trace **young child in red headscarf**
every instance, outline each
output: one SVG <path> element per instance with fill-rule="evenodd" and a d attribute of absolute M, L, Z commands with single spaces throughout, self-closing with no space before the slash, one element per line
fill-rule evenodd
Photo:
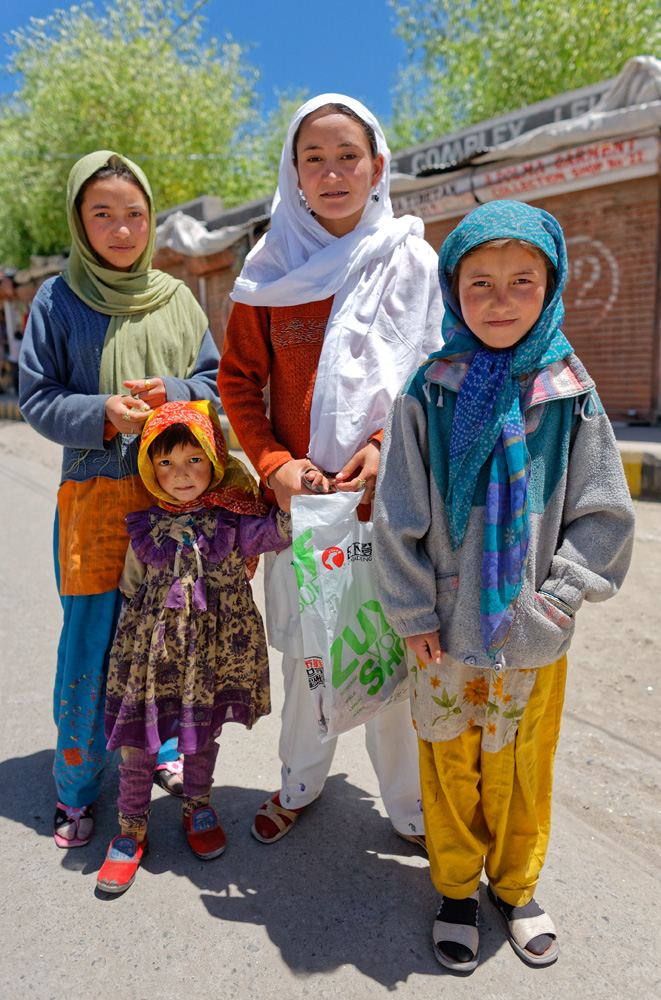
<path fill-rule="evenodd" d="M 154 770 L 160 745 L 174 735 L 185 758 L 183 809 L 184 825 L 191 848 L 198 857 L 210 860 L 225 850 L 225 836 L 209 800 L 218 745 L 215 741 L 226 721 L 237 721 L 250 729 L 257 718 L 270 712 L 267 650 L 262 620 L 253 599 L 249 581 L 260 553 L 285 549 L 290 543 L 290 517 L 265 504 L 252 477 L 242 463 L 227 454 L 227 447 L 213 406 L 207 402 L 168 402 L 155 410 L 144 426 L 138 461 L 140 476 L 159 505 L 128 515 L 126 520 L 130 542 L 120 586 L 125 599 L 110 659 L 107 688 L 105 727 L 109 751 L 121 747 L 119 810 L 121 834 L 113 839 L 96 883 L 104 892 L 117 893 L 130 887 L 147 846 L 146 832 Z"/>

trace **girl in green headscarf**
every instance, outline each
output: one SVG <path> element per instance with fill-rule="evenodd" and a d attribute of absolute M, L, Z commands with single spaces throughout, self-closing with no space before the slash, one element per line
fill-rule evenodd
<path fill-rule="evenodd" d="M 84 846 L 92 836 L 91 804 L 96 801 L 107 756 L 103 728 L 107 663 L 121 601 L 117 587 L 123 566 L 127 543 L 124 519 L 128 512 L 150 505 L 137 471 L 139 432 L 152 409 L 168 400 L 218 400 L 215 379 L 219 358 L 203 312 L 185 284 L 151 267 L 155 238 L 155 213 L 149 183 L 140 168 L 119 154 L 104 150 L 86 155 L 72 167 L 67 187 L 67 210 L 72 246 L 67 272 L 42 284 L 34 300 L 24 339 L 20 365 L 20 402 L 23 415 L 36 430 L 65 447 L 55 534 L 56 570 L 64 612 L 64 624 L 58 651 L 53 713 L 59 730 L 54 767 L 58 798 L 53 834 L 59 847 Z M 178 755 L 171 750 L 162 756 L 159 781 L 181 795 L 181 782 L 174 764 L 165 769 L 165 757 Z"/>

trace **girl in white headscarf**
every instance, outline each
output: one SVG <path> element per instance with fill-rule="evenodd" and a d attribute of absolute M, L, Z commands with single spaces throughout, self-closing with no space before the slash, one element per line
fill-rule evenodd
<path fill-rule="evenodd" d="M 390 153 L 378 122 L 362 104 L 340 94 L 325 94 L 308 101 L 293 115 L 283 149 L 270 229 L 249 254 L 231 295 L 235 303 L 229 320 L 219 375 L 221 401 L 241 444 L 261 477 L 266 498 L 288 512 L 292 495 L 308 491 L 365 490 L 360 509 L 368 520 L 377 475 L 382 430 L 393 399 L 409 372 L 442 344 L 442 305 L 434 250 L 423 240 L 423 221 L 410 215 L 395 220 L 389 195 Z M 336 741 L 320 743 L 304 667 L 298 605 L 290 555 L 271 556 L 266 568 L 267 623 L 270 643 L 282 652 L 285 689 L 280 746 L 282 789 L 259 810 L 251 832 L 260 842 L 273 843 L 290 831 L 302 808 L 320 795 L 332 761 Z M 383 802 L 397 834 L 424 845 L 416 742 L 407 707 L 402 703 L 366 723 L 366 745 L 378 777 Z M 269 413 L 263 397 L 269 383 Z"/>

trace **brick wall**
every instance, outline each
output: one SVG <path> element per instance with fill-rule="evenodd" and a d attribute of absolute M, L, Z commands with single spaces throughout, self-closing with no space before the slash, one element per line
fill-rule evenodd
<path fill-rule="evenodd" d="M 205 302 L 210 331 L 220 352 L 222 352 L 225 330 L 232 304 L 229 295 L 236 277 L 236 257 L 234 246 L 231 250 L 223 250 L 211 255 L 196 257 L 187 257 L 168 248 L 162 248 L 154 255 L 153 266 L 166 271 L 185 282 L 199 302 Z"/>
<path fill-rule="evenodd" d="M 206 282 L 207 314 L 209 318 L 210 329 L 220 353 L 222 353 L 225 331 L 231 308 L 233 304 L 229 296 L 237 274 L 231 268 L 208 275 Z"/>
<path fill-rule="evenodd" d="M 660 193 L 659 177 L 655 176 L 538 200 L 533 203 L 557 216 L 567 238 L 570 273 L 564 296 L 566 317 L 563 329 L 594 380 L 606 410 L 613 419 L 654 419 L 659 410 L 659 360 L 660 342 L 659 317 L 659 227 Z M 437 251 L 459 218 L 426 224 L 426 237 Z"/>

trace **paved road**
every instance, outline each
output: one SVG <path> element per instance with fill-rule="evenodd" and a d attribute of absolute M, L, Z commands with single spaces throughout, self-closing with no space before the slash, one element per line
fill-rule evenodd
<path fill-rule="evenodd" d="M 461 998 L 495 1000 L 543 996 L 547 1000 L 634 998 L 660 996 L 658 909 L 661 880 L 659 765 L 661 538 L 661 504 L 637 504 L 638 534 L 633 568 L 623 591 L 614 601 L 582 610 L 571 656 L 571 673 L 556 772 L 554 825 L 548 859 L 538 895 L 560 928 L 561 958 L 553 968 L 535 971 L 523 966 L 506 943 L 499 920 L 483 893 L 481 903 L 482 961 L 470 978 L 453 977 L 437 965 L 428 942 L 436 902 L 425 861 L 416 848 L 395 837 L 385 817 L 359 731 L 342 738 L 324 796 L 306 811 L 291 835 L 275 846 L 259 845 L 248 833 L 255 810 L 278 783 L 277 735 L 281 690 L 278 657 L 272 656 L 274 712 L 250 733 L 228 726 L 222 736 L 212 799 L 228 835 L 228 849 L 221 858 L 204 864 L 189 853 L 181 828 L 178 802 L 155 790 L 150 831 L 152 851 L 132 888 L 119 898 L 96 895 L 95 877 L 115 828 L 116 770 L 107 776 L 97 810 L 97 832 L 89 847 L 67 852 L 56 849 L 51 833 L 54 796 L 50 771 L 55 732 L 51 714 L 52 663 L 61 619 L 49 555 L 60 451 L 20 423 L 0 422 L 0 499 L 3 529 L 1 586 L 2 744 L 0 755 L 0 874 L 3 898 L 1 995 L 8 998 L 96 997 L 123 1000 L 170 1000 L 191 996 L 246 1000 L 369 998 L 396 992 L 401 999 Z"/>

